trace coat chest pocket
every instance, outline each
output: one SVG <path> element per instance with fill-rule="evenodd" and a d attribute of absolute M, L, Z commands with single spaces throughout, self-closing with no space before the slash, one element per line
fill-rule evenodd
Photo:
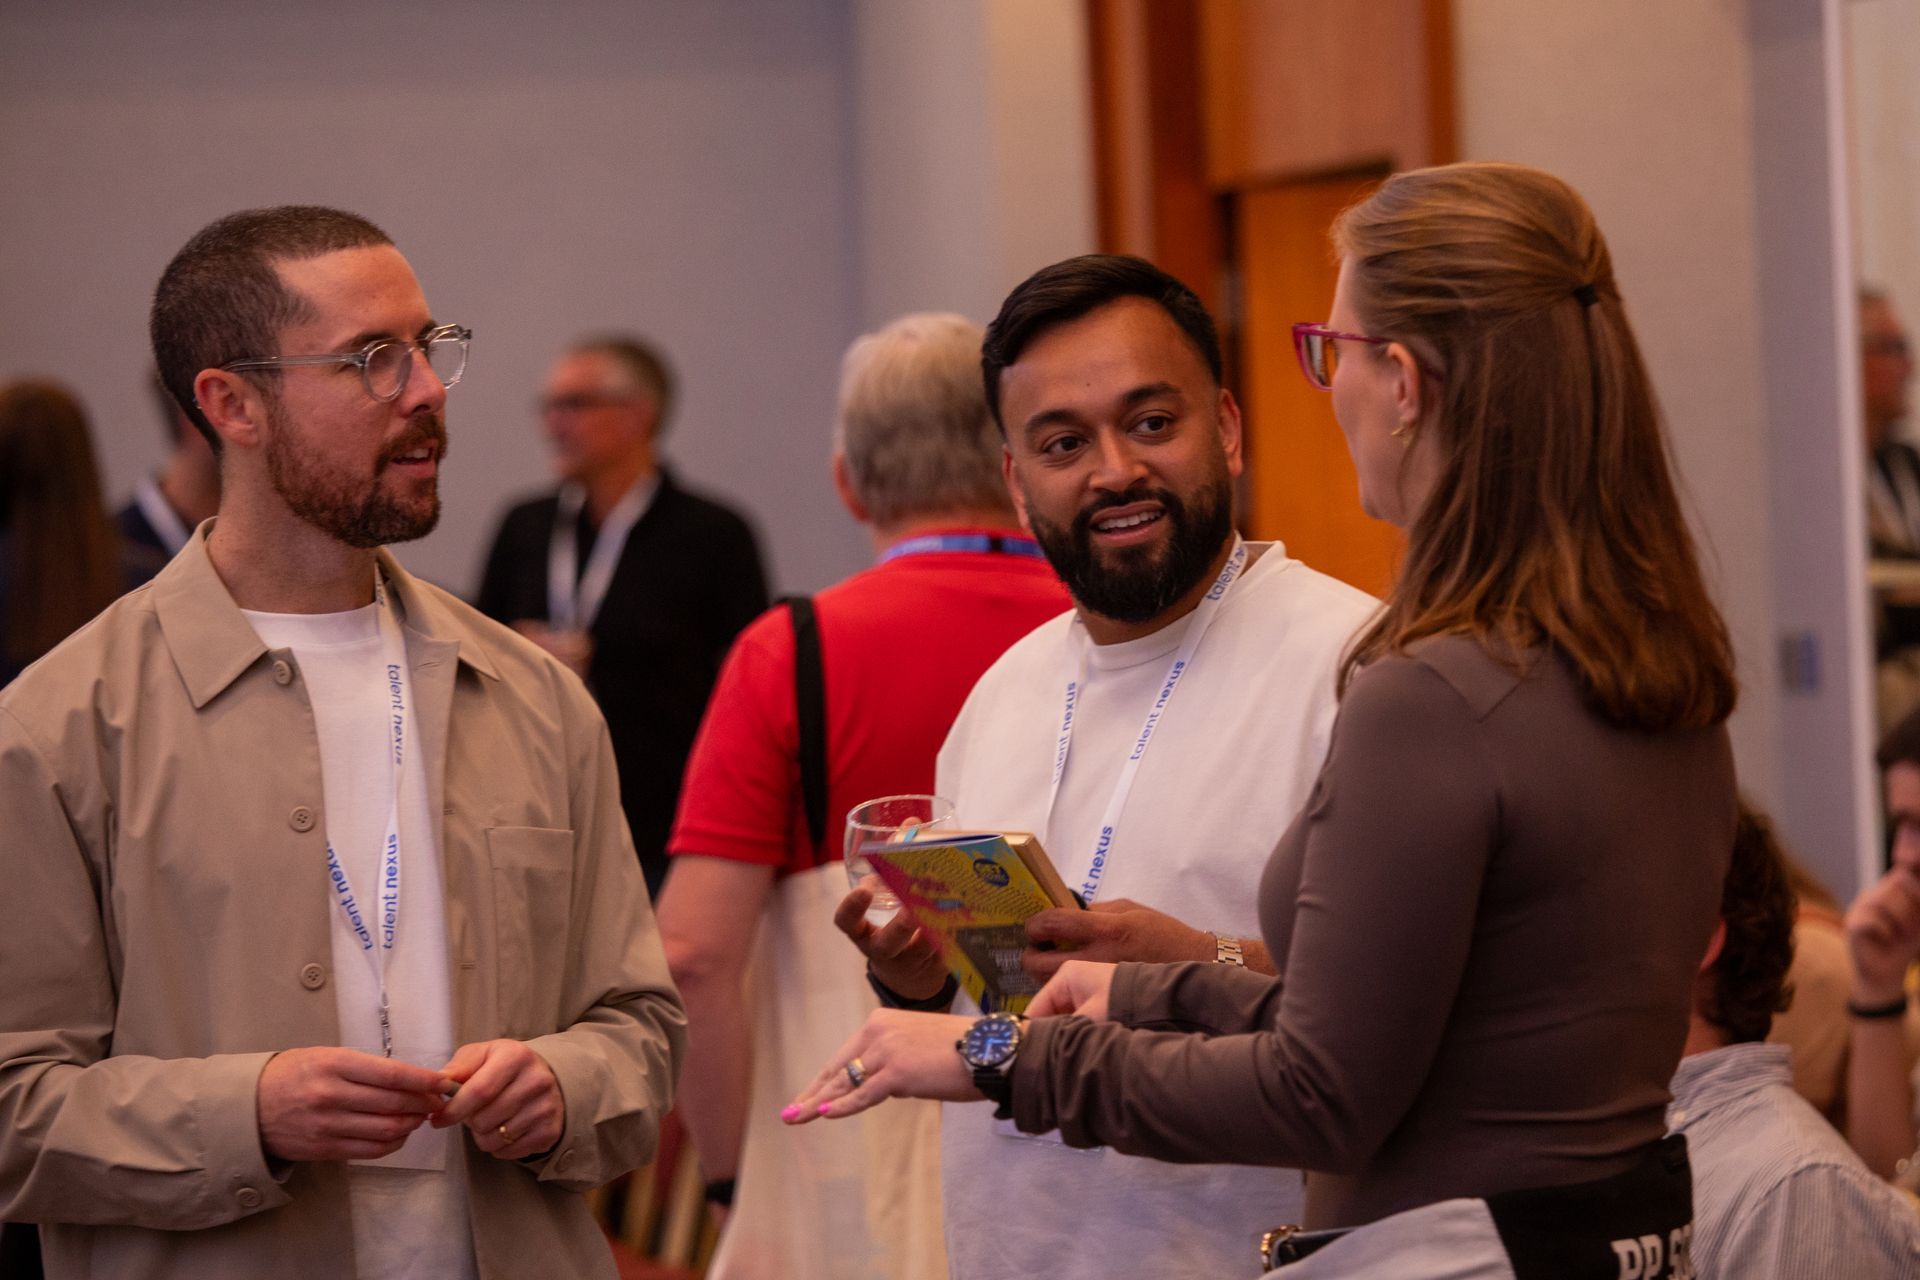
<path fill-rule="evenodd" d="M 559 1030 L 562 1021 L 560 1003 L 570 940 L 573 834 L 570 830 L 528 827 L 495 827 L 486 830 L 493 894 L 495 955 L 493 968 L 498 987 L 498 1014 L 505 1033 L 522 1039 Z"/>

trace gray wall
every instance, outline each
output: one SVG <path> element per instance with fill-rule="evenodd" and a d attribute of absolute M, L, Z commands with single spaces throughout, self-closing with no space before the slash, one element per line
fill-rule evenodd
<path fill-rule="evenodd" d="M 685 389 L 667 451 L 688 481 L 743 504 L 758 517 L 781 586 L 815 588 L 862 562 L 865 543 L 832 499 L 825 468 L 837 356 L 858 327 L 851 24 L 845 0 L 576 1 L 538 8 L 496 0 L 406 5 L 347 0 L 321 6 L 192 0 L 161 6 L 106 0 L 71 6 L 30 0 L 0 6 L 0 374 L 51 374 L 77 389 L 93 411 L 110 494 L 118 498 L 164 451 L 143 387 L 149 290 L 166 260 L 199 225 L 236 208 L 291 201 L 339 204 L 379 221 L 411 258 L 437 315 L 476 330 L 471 372 L 450 403 L 451 446 L 441 530 L 403 553 L 412 567 L 456 589 L 468 589 L 502 503 L 547 481 L 546 461 L 530 406 L 555 349 L 579 331 L 623 326 L 652 334 L 674 355 Z"/>

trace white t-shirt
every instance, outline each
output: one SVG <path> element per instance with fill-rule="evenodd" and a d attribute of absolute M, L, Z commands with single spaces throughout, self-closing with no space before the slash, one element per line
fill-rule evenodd
<path fill-rule="evenodd" d="M 375 927 L 381 856 L 394 795 L 388 692 L 376 605 L 343 613 L 297 616 L 244 611 L 255 632 L 270 649 L 291 649 L 312 708 L 320 750 L 326 834 L 370 926 Z M 424 1123 L 394 1156 L 347 1165 L 357 1275 L 363 1280 L 471 1280 L 477 1273 L 471 1240 L 463 1151 L 457 1129 L 437 1130 Z M 454 1047 L 442 875 L 423 755 L 406 751 L 400 809 L 401 896 L 397 933 L 385 969 L 395 1057 L 436 1069 L 446 1063 Z M 381 1054 L 378 983 L 373 968 L 337 900 L 330 895 L 332 979 L 343 1046 Z"/>
<path fill-rule="evenodd" d="M 1258 937 L 1256 890 L 1263 866 L 1307 795 L 1327 750 L 1335 709 L 1335 669 L 1344 646 L 1377 606 L 1372 597 L 1290 559 L 1272 543 L 1230 589 L 1159 722 L 1118 825 L 1098 887 L 1099 900 L 1132 899 L 1209 932 Z M 1130 1275 L 1213 1279 L 1247 1273 L 1259 1233 L 1301 1217 L 1303 1185 L 1297 1170 L 1169 1164 L 1022 1135 L 981 1104 L 948 1104 L 942 1121 L 943 1186 L 949 1261 L 954 1280 L 1040 1274 L 1058 1280 Z M 976 685 L 939 754 L 936 791 L 953 801 L 962 827 L 1036 832 L 1070 886 L 1083 881 L 1122 763 L 1132 750 L 1194 615 L 1138 641 L 1093 646 L 1072 614 L 1047 622 L 1008 651 Z M 1046 806 L 1068 683 L 1085 654 L 1086 676 L 1075 709 L 1071 752 L 1051 819 Z"/>

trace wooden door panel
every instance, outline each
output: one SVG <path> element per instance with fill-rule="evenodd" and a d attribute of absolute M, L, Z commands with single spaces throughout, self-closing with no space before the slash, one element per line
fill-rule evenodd
<path fill-rule="evenodd" d="M 1294 321 L 1325 321 L 1337 273 L 1326 232 L 1338 212 L 1377 184 L 1378 176 L 1301 182 L 1241 193 L 1235 200 L 1236 256 L 1241 271 L 1240 376 L 1247 429 L 1246 524 L 1250 537 L 1282 540 L 1291 554 L 1314 567 L 1377 595 L 1386 590 L 1404 542 L 1397 529 L 1367 516 L 1360 507 L 1356 475 L 1327 393 L 1314 389 L 1299 373 L 1290 330 Z"/>

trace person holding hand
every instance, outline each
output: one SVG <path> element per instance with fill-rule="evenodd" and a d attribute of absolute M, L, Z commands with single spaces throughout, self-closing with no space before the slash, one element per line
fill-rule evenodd
<path fill-rule="evenodd" d="M 1017 510 L 1073 598 L 1074 608 L 1021 638 L 978 679 L 938 753 L 935 787 L 967 828 L 1033 831 L 1089 910 L 1046 910 L 1030 919 L 1023 963 L 1039 981 L 1067 955 L 1146 961 L 1189 960 L 1272 973 L 1248 886 L 1307 792 L 1328 744 L 1339 655 L 1378 602 L 1290 557 L 1278 542 L 1245 542 L 1232 526 L 1233 480 L 1241 468 L 1241 422 L 1210 315 L 1188 287 L 1138 258 L 1091 254 L 1042 268 L 1008 295 L 981 348 L 986 396 L 1004 439 L 1004 472 Z M 1297 1211 L 1302 1183 L 1292 1167 L 1247 1171 L 1204 1162 L 1171 1170 L 1109 1150 L 1088 1154 L 1014 1135 L 975 1108 L 946 1108 L 940 1123 L 941 1185 L 949 1270 L 957 1280 L 1019 1272 L 1072 1280 L 1103 1280 L 1121 1266 L 1131 1273 L 1210 1280 L 1244 1262 L 1245 1241 L 1275 1211 Z M 839 907 L 836 921 L 864 952 L 881 1002 L 902 1009 L 947 1009 L 957 987 L 903 916 L 877 929 L 863 919 L 869 891 L 856 888 Z M 1063 1235 L 1063 1217 L 1086 1229 Z"/>
<path fill-rule="evenodd" d="M 615 1275 L 611 1254 L 580 1193 L 647 1161 L 670 1103 L 685 1030 L 624 820 L 606 725 L 578 679 L 537 647 L 402 569 L 386 546 L 425 536 L 438 521 L 448 393 L 464 372 L 471 332 L 434 316 L 406 258 L 372 222 L 339 209 L 289 206 L 230 214 L 193 236 L 161 274 L 150 325 L 165 385 L 222 460 L 221 506 L 167 566 L 0 691 L 0 870 L 11 913 L 0 958 L 0 1218 L 41 1223 L 47 1275 L 57 1279 L 428 1280 Z"/>
<path fill-rule="evenodd" d="M 1554 176 L 1523 166 L 1468 163 L 1394 175 L 1334 224 L 1340 274 L 1328 323 L 1295 326 L 1303 373 L 1331 394 L 1369 512 L 1408 530 L 1407 552 L 1384 608 L 1345 655 L 1331 753 L 1257 884 L 1261 927 L 1278 979 L 1219 964 L 1065 963 L 1023 1019 L 877 1013 L 785 1113 L 793 1124 L 855 1113 L 893 1094 L 993 1101 L 1018 1131 L 1168 1161 L 1292 1165 L 1309 1171 L 1304 1223 L 1275 1220 L 1262 1257 L 1302 1274 L 1522 1276 L 1679 1274 L 1690 1236 L 1691 1194 L 1684 1139 L 1665 1137 L 1668 1086 L 1686 1037 L 1694 975 L 1714 925 L 1737 813 L 1726 719 L 1737 698 L 1729 640 L 1697 567 L 1647 377 L 1599 230 L 1581 197 Z M 1210 778 L 1194 778 L 1181 807 L 1202 813 L 1219 800 Z M 1135 856 L 1179 854 L 1177 838 Z"/>
<path fill-rule="evenodd" d="M 1844 925 L 1854 979 L 1847 1009 L 1848 1018 L 1846 1135 L 1871 1170 L 1883 1178 L 1894 1178 L 1911 1164 L 1917 1144 L 1913 1080 L 1915 1036 L 1909 996 L 1915 962 L 1920 959 L 1920 712 L 1914 712 L 1890 730 L 1876 754 L 1882 770 L 1887 820 L 1892 833 L 1890 870 L 1857 897 L 1845 914 Z"/>

